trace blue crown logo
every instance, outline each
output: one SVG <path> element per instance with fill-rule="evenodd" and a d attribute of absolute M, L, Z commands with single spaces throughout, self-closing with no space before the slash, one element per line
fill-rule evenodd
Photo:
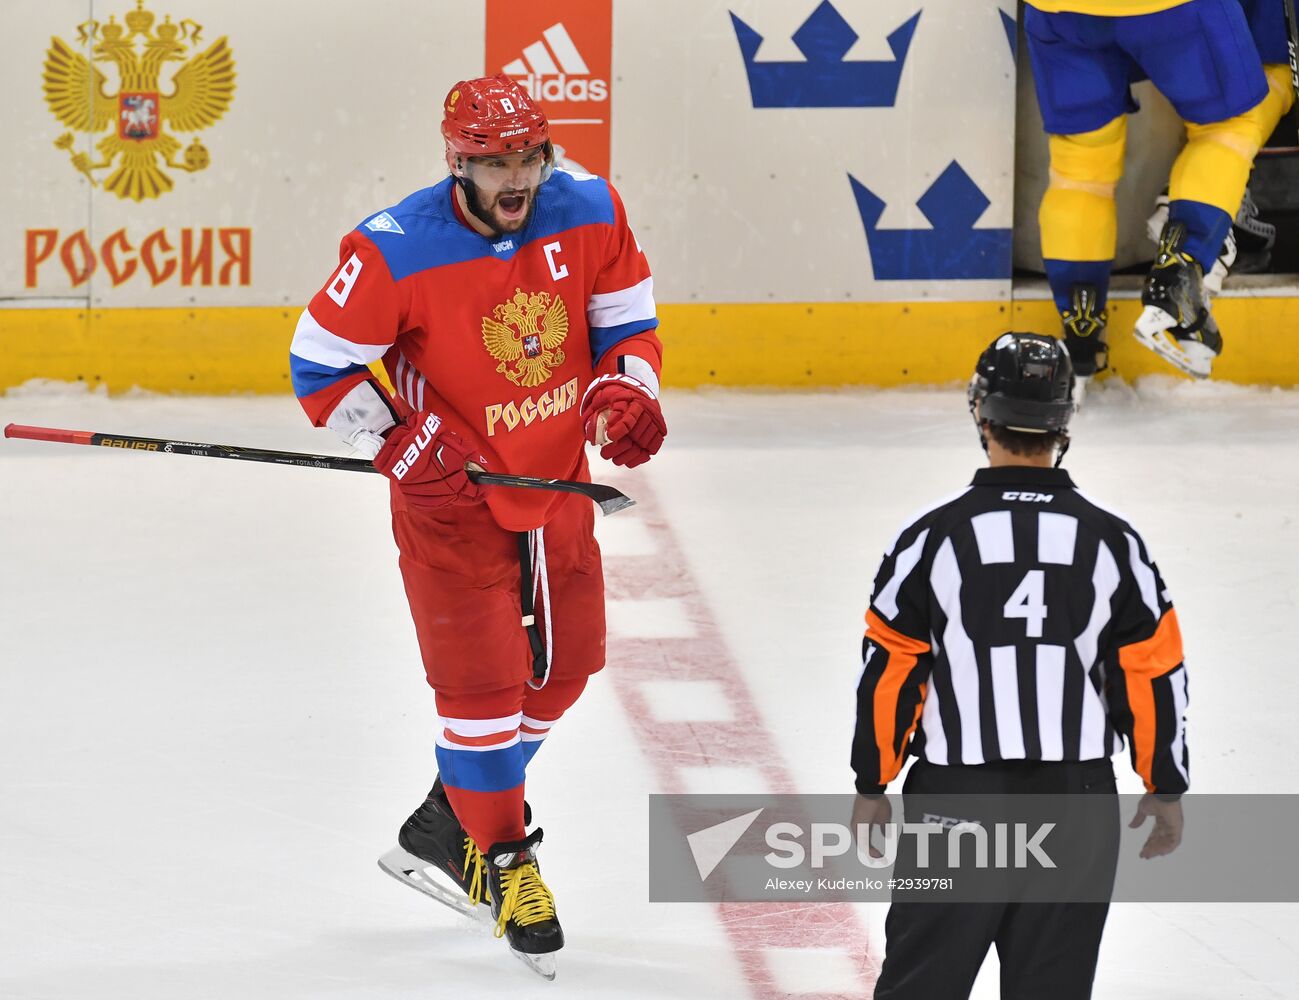
<path fill-rule="evenodd" d="M 829 0 L 823 0 L 792 37 L 806 62 L 755 62 L 755 56 L 764 38 L 732 12 L 731 17 L 743 59 L 755 108 L 834 107 L 892 107 L 895 103 L 900 79 L 908 50 L 920 16 L 919 12 L 886 37 L 895 59 L 882 61 L 845 61 L 843 57 L 859 37 Z"/>
<path fill-rule="evenodd" d="M 916 203 L 933 227 L 927 230 L 882 230 L 876 227 L 886 204 L 850 174 L 850 182 L 866 234 L 875 280 L 1008 279 L 1011 275 L 1012 229 L 974 229 L 974 225 L 991 203 L 954 159 Z"/>

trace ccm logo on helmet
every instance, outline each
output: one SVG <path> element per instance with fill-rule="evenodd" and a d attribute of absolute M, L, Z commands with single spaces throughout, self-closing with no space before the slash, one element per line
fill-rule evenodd
<path fill-rule="evenodd" d="M 430 414 L 426 419 L 421 430 L 416 437 L 393 467 L 392 471 L 394 478 L 400 481 L 410 470 L 421 454 L 429 445 L 441 424 L 441 418 L 435 414 Z"/>

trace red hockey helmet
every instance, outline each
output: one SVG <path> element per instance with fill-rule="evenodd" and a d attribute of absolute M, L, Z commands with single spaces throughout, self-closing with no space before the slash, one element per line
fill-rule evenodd
<path fill-rule="evenodd" d="M 441 128 L 449 150 L 463 156 L 490 156 L 549 146 L 548 122 L 545 115 L 525 90 L 510 77 L 501 75 L 459 82 L 450 91 L 444 103 L 444 117 Z"/>

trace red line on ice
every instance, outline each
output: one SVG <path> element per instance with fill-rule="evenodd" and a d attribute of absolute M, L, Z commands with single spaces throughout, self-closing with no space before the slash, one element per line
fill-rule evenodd
<path fill-rule="evenodd" d="M 608 674 L 663 793 L 686 793 L 680 766 L 742 766 L 759 772 L 772 793 L 794 793 L 793 779 L 777 756 L 776 741 L 763 722 L 742 673 L 694 580 L 676 537 L 644 476 L 625 484 L 638 501 L 636 510 L 623 516 L 640 517 L 652 535 L 654 555 L 642 556 L 609 555 L 605 560 L 606 587 L 610 598 L 674 598 L 682 603 L 696 633 L 692 638 L 612 638 Z M 718 903 L 717 913 L 756 1000 L 773 1000 L 790 996 L 779 984 L 767 960 L 767 948 L 841 948 L 856 964 L 860 987 L 849 993 L 797 994 L 824 999 L 870 996 L 879 968 L 868 952 L 866 930 L 852 905 L 844 903 Z M 640 682 L 658 680 L 710 681 L 721 687 L 733 711 L 733 722 L 667 722 L 655 719 L 641 692 Z"/>

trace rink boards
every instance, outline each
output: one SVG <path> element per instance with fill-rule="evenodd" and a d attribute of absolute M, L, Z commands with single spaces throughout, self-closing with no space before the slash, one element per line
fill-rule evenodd
<path fill-rule="evenodd" d="M 1012 285 L 1017 59 L 1013 4 L 957 0 L 661 0 L 482 0 L 444 4 L 394 0 L 363 12 L 327 2 L 305 21 L 297 7 L 244 0 L 49 0 L 28 10 L 0 42 L 0 84 L 11 97 L 0 109 L 9 181 L 0 195 L 0 392 L 36 379 L 165 392 L 287 392 L 287 348 L 299 310 L 338 265 L 337 240 L 365 218 L 446 175 L 437 127 L 441 97 L 455 80 L 504 70 L 540 95 L 568 167 L 606 174 L 618 189 L 653 270 L 670 385 L 819 387 L 943 383 L 966 378 L 974 353 L 1005 328 L 1058 331 L 1050 305 Z M 1228 346 L 1214 377 L 1241 383 L 1299 385 L 1299 353 L 1282 347 L 1299 314 L 1294 287 L 1265 297 L 1225 298 L 1217 308 Z M 1112 310 L 1113 367 L 1125 377 L 1163 370 L 1130 343 L 1131 303 Z M 177 57 L 123 85 L 124 58 L 112 55 L 124 32 L 133 47 L 175 43 Z M 94 96 L 84 84 L 87 61 L 104 77 Z M 199 93 L 182 85 L 198 73 L 212 84 Z"/>
<path fill-rule="evenodd" d="M 1056 321 L 1051 302 L 1038 299 L 1007 304 L 995 302 L 696 304 L 662 304 L 660 332 L 665 346 L 665 383 L 674 387 L 729 386 L 817 387 L 939 384 L 966 379 L 977 352 L 1004 329 L 1051 331 Z M 290 392 L 286 350 L 299 310 L 285 307 L 227 307 L 206 309 L 9 309 L 0 313 L 0 390 L 38 379 L 103 386 L 115 394 L 133 389 L 202 394 Z M 1214 306 L 1227 341 L 1213 378 L 1237 384 L 1299 385 L 1299 356 L 1285 332 L 1299 327 L 1299 297 L 1225 297 Z M 1136 344 L 1127 333 L 1140 308 L 1128 298 L 1111 303 L 1111 368 L 1127 380 L 1147 374 L 1171 374 L 1173 370 Z"/>

